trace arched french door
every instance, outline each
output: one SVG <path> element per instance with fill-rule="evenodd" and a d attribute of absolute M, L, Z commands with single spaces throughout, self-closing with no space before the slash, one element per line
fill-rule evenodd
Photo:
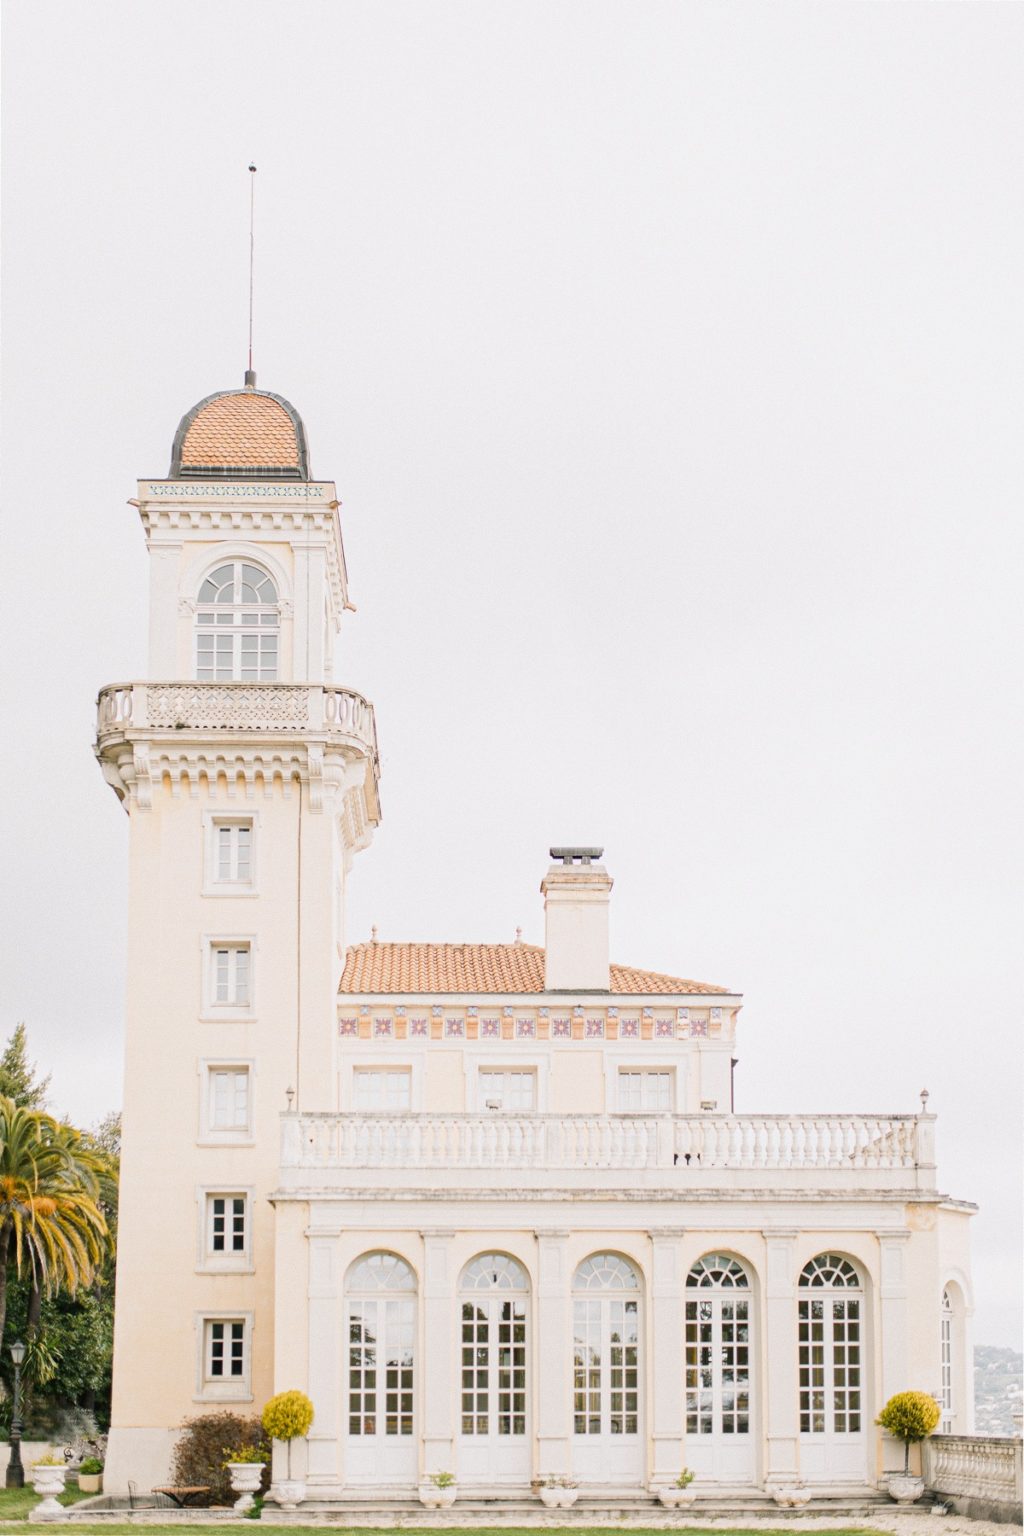
<path fill-rule="evenodd" d="M 749 1275 L 737 1259 L 719 1252 L 703 1256 L 691 1269 L 686 1280 L 685 1319 L 685 1362 L 686 1462 L 700 1478 L 718 1482 L 750 1484 L 756 1480 L 756 1454 L 752 1418 L 752 1301 Z"/>
<path fill-rule="evenodd" d="M 949 1434 L 953 1430 L 955 1398 L 954 1377 L 954 1309 L 951 1295 L 948 1287 L 943 1290 L 940 1316 L 941 1406 L 940 1433 Z"/>
<path fill-rule="evenodd" d="M 414 1409 L 416 1333 L 416 1277 L 407 1263 L 391 1252 L 377 1252 L 366 1255 L 351 1266 L 346 1281 L 347 1341 L 346 1345 L 344 1418 L 346 1426 L 345 1479 L 352 1484 L 385 1485 L 413 1483 L 417 1475 L 417 1446 L 414 1431 Z"/>
<path fill-rule="evenodd" d="M 460 1441 L 458 1462 L 460 1482 L 467 1484 L 523 1486 L 529 1482 L 531 1471 L 528 1429 L 528 1332 L 529 1284 L 525 1269 L 507 1254 L 489 1253 L 478 1256 L 464 1268 L 460 1281 Z"/>
<path fill-rule="evenodd" d="M 806 1479 L 821 1481 L 861 1480 L 866 1476 L 863 1397 L 865 1381 L 864 1299 L 861 1278 L 851 1262 L 838 1254 L 819 1254 L 804 1267 L 799 1278 L 798 1327 L 799 1412 L 801 1443 L 801 1470 Z"/>
<path fill-rule="evenodd" d="M 640 1280 L 635 1270 L 623 1257 L 610 1253 L 597 1253 L 586 1259 L 576 1270 L 573 1285 L 573 1372 L 574 1472 L 586 1483 L 640 1484 L 644 1476 L 644 1451 L 641 1433 L 641 1345 Z"/>

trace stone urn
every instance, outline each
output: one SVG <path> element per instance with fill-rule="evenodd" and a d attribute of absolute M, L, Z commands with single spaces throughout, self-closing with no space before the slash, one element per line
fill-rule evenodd
<path fill-rule="evenodd" d="M 304 1480 L 286 1478 L 273 1482 L 269 1496 L 284 1510 L 294 1510 L 306 1497 L 306 1486 Z"/>
<path fill-rule="evenodd" d="M 244 1515 L 254 1508 L 255 1496 L 259 1491 L 265 1462 L 227 1462 L 227 1468 L 230 1474 L 232 1491 L 240 1495 L 233 1507 L 238 1515 Z"/>
<path fill-rule="evenodd" d="M 793 1509 L 800 1509 L 807 1505 L 811 1497 L 811 1490 L 803 1486 L 797 1485 L 779 1486 L 772 1489 L 772 1495 L 777 1505 L 782 1508 Z"/>
<path fill-rule="evenodd" d="M 542 1502 L 547 1508 L 560 1509 L 567 1509 L 572 1507 L 577 1500 L 579 1491 L 577 1485 L 570 1483 L 546 1483 L 539 1486 L 538 1491 Z"/>
<path fill-rule="evenodd" d="M 29 1519 L 34 1522 L 45 1522 L 62 1521 L 67 1518 L 67 1511 L 57 1502 L 57 1497 L 65 1490 L 66 1464 L 62 1463 L 56 1465 L 37 1463 L 30 1468 L 30 1475 L 33 1488 L 42 1501 L 29 1512 Z"/>
<path fill-rule="evenodd" d="M 439 1486 L 430 1479 L 419 1484 L 419 1494 L 420 1502 L 427 1508 L 436 1509 L 449 1508 L 454 1504 L 457 1494 L 457 1484 L 453 1481 L 445 1486 Z"/>
<path fill-rule="evenodd" d="M 925 1485 L 923 1477 L 902 1473 L 889 1475 L 887 1486 L 890 1496 L 901 1505 L 914 1503 L 923 1496 Z"/>
<path fill-rule="evenodd" d="M 102 1490 L 103 1473 L 86 1474 L 80 1472 L 78 1478 L 79 1490 L 84 1493 L 99 1494 Z"/>
<path fill-rule="evenodd" d="M 697 1496 L 696 1490 L 691 1486 L 682 1487 L 675 1484 L 658 1487 L 657 1492 L 658 1499 L 663 1506 L 670 1509 L 674 1509 L 691 1506 L 695 1501 Z"/>

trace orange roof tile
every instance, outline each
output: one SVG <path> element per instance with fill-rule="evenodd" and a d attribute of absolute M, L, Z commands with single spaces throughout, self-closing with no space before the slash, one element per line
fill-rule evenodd
<path fill-rule="evenodd" d="M 544 948 L 526 944 L 381 943 L 376 941 L 348 947 L 339 992 L 349 994 L 495 993 L 544 993 Z M 630 967 L 610 965 L 610 993 L 627 995 L 728 994 L 726 988 Z"/>
<path fill-rule="evenodd" d="M 197 411 L 185 433 L 181 449 L 181 465 L 186 466 L 217 466 L 302 468 L 295 424 L 288 412 L 278 401 L 267 395 L 247 390 L 219 395 L 210 400 Z"/>

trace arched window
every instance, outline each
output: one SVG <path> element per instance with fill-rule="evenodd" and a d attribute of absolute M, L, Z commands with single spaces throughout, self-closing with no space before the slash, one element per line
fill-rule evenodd
<path fill-rule="evenodd" d="M 196 678 L 201 681 L 274 681 L 278 675 L 280 612 L 277 589 L 271 577 L 257 565 L 238 559 L 219 565 L 203 582 L 198 597 L 196 623 Z"/>
<path fill-rule="evenodd" d="M 506 1254 L 490 1253 L 479 1256 L 466 1266 L 461 1277 L 461 1434 L 472 1437 L 521 1437 L 526 1435 L 528 1342 L 527 1338 L 528 1278 L 521 1264 Z"/>
<path fill-rule="evenodd" d="M 635 1269 L 623 1258 L 613 1253 L 597 1253 L 587 1258 L 576 1270 L 574 1281 L 574 1433 L 583 1436 L 637 1436 L 639 1427 L 639 1280 Z"/>
<path fill-rule="evenodd" d="M 698 1260 L 687 1275 L 685 1310 L 685 1392 L 687 1433 L 702 1436 L 748 1436 L 751 1428 L 751 1302 L 748 1276 L 742 1265 L 728 1254 L 710 1253 Z"/>
<path fill-rule="evenodd" d="M 800 1429 L 802 1434 L 828 1437 L 857 1435 L 861 1432 L 863 1367 L 862 1352 L 862 1301 L 860 1276 L 851 1262 L 838 1254 L 824 1253 L 807 1262 L 799 1277 L 798 1326 L 798 1348 Z"/>
<path fill-rule="evenodd" d="M 950 1292 L 947 1287 L 943 1292 L 941 1306 L 941 1410 L 940 1433 L 947 1434 L 952 1432 L 954 1408 L 954 1308 Z"/>
<path fill-rule="evenodd" d="M 408 1264 L 394 1253 L 374 1252 L 355 1262 L 348 1272 L 346 1287 L 348 1306 L 348 1427 L 350 1436 L 377 1439 L 413 1436 L 416 1278 Z"/>

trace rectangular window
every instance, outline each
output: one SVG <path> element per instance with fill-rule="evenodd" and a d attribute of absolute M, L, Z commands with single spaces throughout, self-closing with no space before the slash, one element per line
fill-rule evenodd
<path fill-rule="evenodd" d="M 216 1131 L 248 1132 L 250 1128 L 250 1077 L 248 1068 L 223 1067 L 209 1069 L 209 1129 Z"/>
<path fill-rule="evenodd" d="M 252 875 L 252 851 L 253 829 L 251 821 L 241 822 L 218 822 L 214 826 L 216 879 L 218 883 L 250 884 Z"/>
<path fill-rule="evenodd" d="M 236 1256 L 245 1254 L 247 1243 L 246 1220 L 246 1198 L 241 1195 L 213 1195 L 208 1198 L 209 1230 L 209 1249 L 212 1255 Z"/>
<path fill-rule="evenodd" d="M 246 1373 L 245 1322 L 241 1319 L 206 1320 L 204 1327 L 204 1376 L 206 1384 L 245 1383 Z"/>
<path fill-rule="evenodd" d="M 212 998 L 213 1004 L 237 1007 L 249 1007 L 251 1000 L 251 953 L 249 944 L 216 944 L 213 948 L 213 975 Z"/>
<path fill-rule="evenodd" d="M 621 1070 L 618 1076 L 618 1108 L 620 1113 L 654 1113 L 671 1112 L 674 1106 L 673 1101 L 674 1073 L 670 1070 Z"/>
<path fill-rule="evenodd" d="M 508 1112 L 532 1112 L 536 1106 L 536 1074 L 531 1070 L 502 1070 L 480 1069 L 478 1083 L 480 1108 Z"/>
<path fill-rule="evenodd" d="M 411 1072 L 407 1069 L 388 1069 L 355 1069 L 353 1083 L 353 1106 L 356 1111 L 364 1112 L 373 1111 L 395 1113 L 409 1110 L 411 1105 Z"/>

